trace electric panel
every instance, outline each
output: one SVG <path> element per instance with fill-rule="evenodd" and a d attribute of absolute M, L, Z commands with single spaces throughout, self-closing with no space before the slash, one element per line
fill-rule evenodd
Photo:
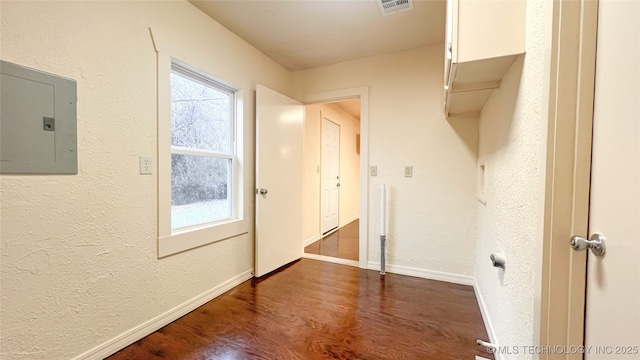
<path fill-rule="evenodd" d="M 77 112 L 76 108 L 77 88 L 75 80 L 69 79 L 0 60 L 0 173 L 7 174 L 77 174 Z"/>

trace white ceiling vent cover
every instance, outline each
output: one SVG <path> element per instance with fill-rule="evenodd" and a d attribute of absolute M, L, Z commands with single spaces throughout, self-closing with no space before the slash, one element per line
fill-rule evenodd
<path fill-rule="evenodd" d="M 391 15 L 396 13 L 413 9 L 413 0 L 377 0 L 378 4 L 383 16 Z"/>

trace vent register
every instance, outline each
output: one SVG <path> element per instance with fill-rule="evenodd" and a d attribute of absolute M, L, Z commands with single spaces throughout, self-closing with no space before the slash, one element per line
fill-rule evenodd
<path fill-rule="evenodd" d="M 385 16 L 413 9 L 413 0 L 377 0 L 381 13 Z"/>

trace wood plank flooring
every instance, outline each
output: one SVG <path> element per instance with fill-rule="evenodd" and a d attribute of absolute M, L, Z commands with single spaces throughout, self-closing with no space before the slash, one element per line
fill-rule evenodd
<path fill-rule="evenodd" d="M 307 253 L 339 258 L 358 261 L 359 257 L 359 220 L 355 220 L 334 232 L 307 246 L 304 250 Z"/>
<path fill-rule="evenodd" d="M 473 360 L 478 355 L 491 358 L 474 343 L 477 338 L 487 339 L 472 287 L 392 274 L 382 277 L 375 271 L 307 259 L 302 259 L 265 278 L 249 280 L 154 333 L 112 355 L 108 360 L 135 359 L 375 359 Z"/>

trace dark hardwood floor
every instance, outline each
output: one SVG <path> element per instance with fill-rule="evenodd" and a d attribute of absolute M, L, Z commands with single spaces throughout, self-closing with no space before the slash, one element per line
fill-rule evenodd
<path fill-rule="evenodd" d="M 376 359 L 474 360 L 476 355 L 491 357 L 475 344 L 476 338 L 487 339 L 472 287 L 392 274 L 382 277 L 378 272 L 308 259 L 302 259 L 265 278 L 247 281 L 183 317 L 111 356 L 109 360 L 132 359 Z"/>
<path fill-rule="evenodd" d="M 307 253 L 339 258 L 358 261 L 359 257 L 359 220 L 355 220 L 334 232 L 307 246 L 304 250 Z"/>

